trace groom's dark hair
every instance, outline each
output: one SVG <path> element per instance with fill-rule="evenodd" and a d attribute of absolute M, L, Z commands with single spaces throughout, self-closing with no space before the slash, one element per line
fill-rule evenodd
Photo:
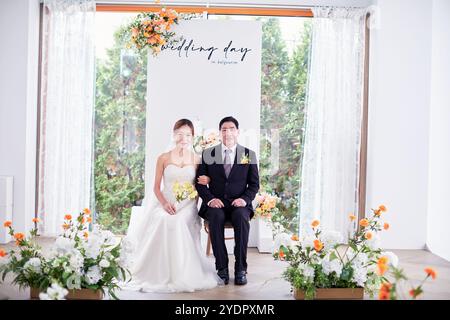
<path fill-rule="evenodd" d="M 224 118 L 220 121 L 219 126 L 219 130 L 220 130 L 223 124 L 223 123 L 228 122 L 233 122 L 238 130 L 239 128 L 239 124 L 238 120 L 231 116 L 228 116 Z"/>

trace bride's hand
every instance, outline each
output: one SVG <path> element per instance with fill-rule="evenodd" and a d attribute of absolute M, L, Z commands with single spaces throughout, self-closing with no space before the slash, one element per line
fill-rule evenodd
<path fill-rule="evenodd" d="M 172 215 L 174 215 L 176 213 L 176 209 L 174 205 L 169 203 L 170 202 L 166 202 L 163 206 L 163 207 L 166 211 L 167 212 Z"/>
<path fill-rule="evenodd" d="M 208 185 L 210 181 L 210 178 L 208 176 L 204 175 L 200 176 L 198 178 L 198 183 L 202 185 Z"/>

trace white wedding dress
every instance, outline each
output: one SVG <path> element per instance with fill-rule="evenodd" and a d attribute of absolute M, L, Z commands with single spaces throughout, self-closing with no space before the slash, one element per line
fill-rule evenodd
<path fill-rule="evenodd" d="M 177 204 L 172 191 L 172 187 L 175 182 L 194 182 L 196 171 L 195 166 L 189 165 L 180 168 L 174 164 L 168 164 L 164 170 L 163 175 L 163 195 L 171 203 L 175 203 L 177 209 L 174 215 L 168 214 L 154 195 L 139 217 L 135 218 L 128 229 L 127 238 L 135 244 L 135 251 L 133 255 L 131 269 L 132 279 L 123 289 L 139 290 L 145 292 L 192 292 L 198 290 L 215 288 L 221 281 L 217 275 L 214 266 L 214 261 L 209 261 L 202 249 L 200 240 L 201 222 L 198 213 L 196 200 L 185 200 Z"/>

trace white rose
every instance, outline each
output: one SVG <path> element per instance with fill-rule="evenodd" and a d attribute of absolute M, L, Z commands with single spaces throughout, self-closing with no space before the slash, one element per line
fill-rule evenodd
<path fill-rule="evenodd" d="M 110 262 L 108 260 L 104 259 L 102 259 L 99 264 L 100 267 L 104 268 L 108 268 L 110 266 Z"/>
<path fill-rule="evenodd" d="M 88 284 L 95 284 L 99 282 L 102 278 L 102 274 L 101 271 L 98 266 L 91 266 L 87 272 L 86 271 L 85 277 Z"/>

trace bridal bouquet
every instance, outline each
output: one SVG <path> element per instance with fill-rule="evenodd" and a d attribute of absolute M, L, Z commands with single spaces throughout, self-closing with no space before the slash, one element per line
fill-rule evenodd
<path fill-rule="evenodd" d="M 5 221 L 4 226 L 9 229 L 9 234 L 15 238 L 18 249 L 9 252 L 1 251 L 3 261 L 0 265 L 0 272 L 3 282 L 7 274 L 11 272 L 14 276 L 13 284 L 17 285 L 21 288 L 26 287 L 37 289 L 41 292 L 40 299 L 64 298 L 68 290 L 85 289 L 98 290 L 104 294 L 106 287 L 110 296 L 116 299 L 115 290 L 119 288 L 118 283 L 126 280 L 130 274 L 129 270 L 129 258 L 132 253 L 132 245 L 127 239 L 119 240 L 109 231 L 102 230 L 97 224 L 91 225 L 90 209 L 84 209 L 76 218 L 69 214 L 65 215 L 62 227 L 63 231 L 50 248 L 44 252 L 36 243 L 37 227 L 31 230 L 28 238 L 22 233 L 15 232 L 10 221 Z M 34 223 L 40 223 L 39 219 L 34 219 Z"/>
<path fill-rule="evenodd" d="M 295 290 L 301 290 L 305 295 L 305 299 L 311 299 L 315 297 L 316 289 L 321 288 L 363 288 L 371 297 L 385 280 L 380 269 L 379 258 L 386 263 L 382 266 L 396 263 L 397 258 L 392 252 L 384 252 L 378 247 L 379 233 L 389 228 L 388 224 L 381 221 L 381 214 L 387 210 L 384 205 L 375 210 L 373 209 L 373 217 L 359 221 L 360 230 L 355 232 L 345 244 L 340 233 L 332 231 L 321 230 L 319 220 L 314 220 L 311 224 L 311 231 L 306 233 L 299 239 L 283 232 L 275 237 L 275 248 L 279 248 L 273 253 L 276 259 L 288 261 L 289 266 L 282 275 Z M 350 214 L 349 219 L 353 223 L 357 218 Z"/>
<path fill-rule="evenodd" d="M 173 25 L 178 23 L 180 19 L 191 19 L 198 15 L 188 14 L 181 14 L 172 9 L 167 9 L 163 8 L 158 12 L 145 12 L 138 14 L 134 20 L 125 28 L 125 32 L 122 36 L 129 40 L 128 45 L 129 48 L 133 47 L 140 51 L 149 48 L 154 56 L 158 55 L 164 45 L 169 46 L 181 40 L 175 38 L 175 32 L 170 31 Z"/>
<path fill-rule="evenodd" d="M 177 181 L 173 185 L 173 191 L 175 198 L 177 202 L 180 202 L 187 199 L 194 200 L 197 196 L 198 194 L 195 187 L 192 183 L 188 182 L 181 183 Z"/>
<path fill-rule="evenodd" d="M 270 219 L 273 215 L 277 214 L 279 210 L 276 206 L 279 201 L 279 198 L 266 192 L 261 192 L 263 193 L 259 193 L 256 197 L 257 206 L 255 210 L 255 217 L 258 217 L 266 219 Z"/>

